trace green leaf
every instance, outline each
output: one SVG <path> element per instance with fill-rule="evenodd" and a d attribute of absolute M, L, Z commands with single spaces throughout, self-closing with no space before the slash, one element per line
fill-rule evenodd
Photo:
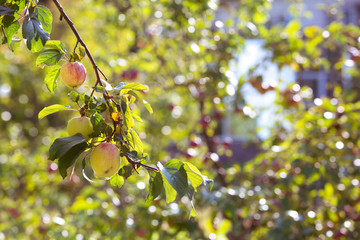
<path fill-rule="evenodd" d="M 74 109 L 69 109 L 69 106 L 66 106 L 58 104 L 55 104 L 44 108 L 39 112 L 38 117 L 40 119 L 44 118 L 44 117 L 56 112 L 64 110 L 72 110 Z"/>
<path fill-rule="evenodd" d="M 63 53 L 56 49 L 47 49 L 40 53 L 36 60 L 36 65 L 42 67 L 45 65 L 50 66 L 57 64 L 62 57 L 63 55 Z"/>
<path fill-rule="evenodd" d="M 107 108 L 107 104 L 105 102 L 101 104 L 96 106 L 96 110 L 99 114 L 100 113 L 104 112 Z"/>
<path fill-rule="evenodd" d="M 4 15 L 13 16 L 15 11 L 12 9 L 6 6 L 0 6 L 0 15 Z"/>
<path fill-rule="evenodd" d="M 40 21 L 36 16 L 36 14 L 33 14 L 33 15 L 30 19 L 29 16 L 26 16 L 22 26 L 22 30 L 23 38 L 26 39 L 26 44 L 29 50 L 33 52 L 39 52 L 44 46 L 49 39 L 49 33 L 46 32 L 43 28 Z"/>
<path fill-rule="evenodd" d="M 177 194 L 176 190 L 172 187 L 163 175 L 162 176 L 164 189 L 165 189 L 166 198 L 166 202 L 169 203 L 173 202 L 176 198 L 176 194 Z"/>
<path fill-rule="evenodd" d="M 80 94 L 73 90 L 69 93 L 68 94 L 69 98 L 74 102 L 78 102 L 80 99 Z"/>
<path fill-rule="evenodd" d="M 50 147 L 49 152 L 49 160 L 54 160 L 63 156 L 72 148 L 77 145 L 81 145 L 84 143 L 86 143 L 86 139 L 82 134 L 78 133 L 74 135 L 69 137 L 67 137 L 57 138 L 54 142 Z"/>
<path fill-rule="evenodd" d="M 195 191 L 196 193 L 196 188 L 202 184 L 203 182 L 203 176 L 201 173 L 195 166 L 188 162 L 184 162 L 184 168 L 187 174 L 187 176 L 191 184 Z"/>
<path fill-rule="evenodd" d="M 83 58 L 86 56 L 86 52 L 84 47 L 83 46 L 79 46 L 77 50 L 78 50 L 80 58 L 82 59 Z"/>
<path fill-rule="evenodd" d="M 73 165 L 78 157 L 88 146 L 86 142 L 82 142 L 82 143 L 75 145 L 67 151 L 60 157 L 59 158 L 58 162 L 58 166 L 60 174 L 63 178 L 64 179 L 67 175 L 67 169 Z"/>
<path fill-rule="evenodd" d="M 105 121 L 101 115 L 96 113 L 97 114 L 93 114 L 90 119 L 93 126 L 94 131 L 93 132 L 90 136 L 91 137 L 99 137 L 103 132 L 105 136 L 109 136 L 112 134 L 113 130 L 109 125 L 105 123 Z"/>
<path fill-rule="evenodd" d="M 194 208 L 193 207 L 192 205 L 191 210 L 190 217 L 196 217 L 197 215 L 197 214 Z"/>
<path fill-rule="evenodd" d="M 143 103 L 145 107 L 151 115 L 153 112 L 153 110 L 151 106 L 148 102 L 143 99 L 139 92 L 133 91 L 129 91 L 129 94 L 131 94 L 137 98 L 138 100 L 139 101 Z"/>
<path fill-rule="evenodd" d="M 110 184 L 116 187 L 121 188 L 124 183 L 124 179 L 123 177 L 118 175 L 119 174 L 115 174 L 111 177 L 110 182 Z"/>
<path fill-rule="evenodd" d="M 6 40 L 8 44 L 9 48 L 11 48 L 13 50 L 11 47 L 11 43 L 15 34 L 17 33 L 20 27 L 20 25 L 18 21 L 15 21 L 13 22 L 8 26 L 4 28 L 6 36 Z"/>
<path fill-rule="evenodd" d="M 129 105 L 132 105 L 136 100 L 136 98 L 134 96 L 130 96 Z"/>
<path fill-rule="evenodd" d="M 149 193 L 146 200 L 147 202 L 151 202 L 161 194 L 163 187 L 163 182 L 162 177 L 160 172 L 153 171 L 149 171 L 150 178 L 149 181 Z M 175 192 L 175 196 L 176 198 L 176 194 Z"/>
<path fill-rule="evenodd" d="M 50 10 L 44 6 L 39 5 L 38 4 L 36 8 L 37 10 L 37 16 L 41 23 L 42 27 L 46 33 L 50 34 L 51 33 L 52 23 L 52 14 Z"/>
<path fill-rule="evenodd" d="M 181 197 L 185 195 L 188 191 L 188 180 L 186 172 L 184 168 L 184 163 L 176 159 L 174 159 L 167 161 L 164 165 L 164 167 L 159 161 L 157 165 L 158 166 L 163 176 L 172 187 L 176 190 L 177 194 Z"/>
<path fill-rule="evenodd" d="M 132 115 L 135 120 L 139 122 L 143 123 L 143 121 L 140 116 L 139 116 L 133 112 Z"/>
<path fill-rule="evenodd" d="M 151 115 L 152 113 L 153 115 L 153 110 L 150 104 L 145 100 L 143 100 L 143 103 L 145 107 Z"/>
<path fill-rule="evenodd" d="M 92 88 L 95 89 L 96 93 L 97 92 L 103 93 L 105 90 L 105 88 L 101 86 L 97 86 Z"/>
<path fill-rule="evenodd" d="M 130 129 L 130 133 L 132 137 L 133 142 L 133 146 L 132 146 L 135 151 L 139 154 L 143 153 L 143 144 L 137 133 L 136 133 L 134 129 Z"/>
<path fill-rule="evenodd" d="M 126 179 L 132 175 L 132 172 L 133 168 L 131 164 L 128 164 L 119 169 L 118 174 Z"/>
<path fill-rule="evenodd" d="M 50 40 L 46 42 L 45 47 L 52 48 L 58 50 L 63 53 L 66 53 L 66 49 L 64 44 L 60 41 L 56 40 Z"/>
<path fill-rule="evenodd" d="M 93 134 L 92 132 L 91 137 L 97 137 L 101 135 L 101 132 L 103 128 L 106 124 L 103 118 L 100 114 L 93 114 L 90 119 L 93 126 Z"/>
<path fill-rule="evenodd" d="M 130 107 L 126 104 L 126 111 L 124 112 L 124 116 L 125 124 L 127 128 L 127 129 L 131 129 L 134 125 L 135 124 L 134 121 Z M 123 100 L 122 102 L 124 102 Z"/>
<path fill-rule="evenodd" d="M 190 217 L 196 217 L 197 215 L 194 205 L 193 201 L 193 197 L 195 189 L 191 187 L 190 188 L 189 186 L 188 197 L 190 200 L 191 208 Z"/>
<path fill-rule="evenodd" d="M 118 83 L 120 84 L 115 87 L 114 88 L 114 89 L 119 90 L 121 90 L 124 86 L 128 84 L 129 83 L 124 82 L 120 82 L 122 83 Z"/>
<path fill-rule="evenodd" d="M 48 71 L 45 77 L 45 83 L 48 89 L 52 94 L 57 86 L 57 80 L 60 73 L 61 66 L 54 66 Z"/>
<path fill-rule="evenodd" d="M 15 50 L 19 48 L 22 41 L 22 39 L 18 37 L 15 35 L 14 35 L 11 41 L 9 49 L 10 47 L 11 51 L 17 51 Z"/>
<path fill-rule="evenodd" d="M 122 89 L 138 90 L 148 90 L 148 87 L 139 83 L 129 83 L 124 85 L 123 85 Z"/>

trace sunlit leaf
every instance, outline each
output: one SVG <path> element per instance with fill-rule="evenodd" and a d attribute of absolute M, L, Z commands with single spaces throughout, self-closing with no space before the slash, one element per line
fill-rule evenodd
<path fill-rule="evenodd" d="M 184 162 L 184 168 L 187 174 L 187 176 L 189 180 L 195 191 L 197 190 L 195 189 L 203 183 L 203 176 L 199 170 L 192 164 L 188 162 Z"/>
<path fill-rule="evenodd" d="M 52 94 L 57 86 L 57 80 L 60 73 L 61 66 L 54 66 L 48 71 L 45 77 L 45 83 L 48 89 Z"/>
<path fill-rule="evenodd" d="M 47 49 L 40 53 L 36 60 L 36 65 L 41 67 L 41 66 L 45 65 L 50 66 L 57 64 L 62 57 L 63 55 L 63 53 L 56 49 Z"/>
<path fill-rule="evenodd" d="M 66 51 L 65 45 L 60 41 L 56 40 L 50 40 L 46 42 L 45 47 L 50 48 L 52 48 L 58 50 L 63 53 L 67 52 Z"/>
<path fill-rule="evenodd" d="M 143 154 L 143 144 L 137 133 L 134 131 L 136 130 L 130 129 L 130 131 L 129 131 L 132 137 L 133 142 L 133 146 L 134 150 L 141 154 L 142 152 Z"/>
<path fill-rule="evenodd" d="M 66 106 L 58 104 L 55 104 L 44 108 L 39 112 L 38 117 L 40 119 L 41 119 L 53 113 L 55 113 L 59 111 L 67 110 L 72 110 L 74 109 L 69 109 L 70 107 L 71 106 Z"/>
<path fill-rule="evenodd" d="M 6 35 L 6 40 L 8 44 L 9 47 L 13 50 L 15 49 L 11 48 L 11 45 L 14 35 L 17 34 L 20 27 L 20 25 L 18 21 L 12 21 L 12 18 L 4 18 L 3 22 L 4 26 L 4 31 Z M 10 22 L 7 22 L 8 21 Z"/>
<path fill-rule="evenodd" d="M 129 106 L 126 103 L 126 111 L 124 112 L 125 124 L 128 129 L 131 129 L 134 125 L 135 124 L 134 121 L 132 114 L 132 112 Z M 122 103 L 124 102 L 123 100 Z"/>
<path fill-rule="evenodd" d="M 184 168 L 184 164 L 180 161 L 176 159 L 168 160 L 163 166 L 159 161 L 157 165 L 161 172 L 163 176 L 172 187 L 176 190 L 177 194 L 181 197 L 185 195 L 187 193 L 188 189 L 188 180 L 186 172 Z"/>
<path fill-rule="evenodd" d="M 139 90 L 148 90 L 148 87 L 139 83 L 129 83 L 125 85 L 121 88 L 124 89 Z"/>
<path fill-rule="evenodd" d="M 145 107 L 151 115 L 153 112 L 153 110 L 151 106 L 148 102 L 143 99 L 139 92 L 135 91 L 129 91 L 129 94 L 131 94 L 137 98 L 138 100 L 139 101 L 143 103 Z"/>
<path fill-rule="evenodd" d="M 41 23 L 41 25 L 44 31 L 49 34 L 51 33 L 52 23 L 52 14 L 50 10 L 44 6 L 39 5 L 38 4 L 36 8 L 37 12 L 37 16 Z"/>
<path fill-rule="evenodd" d="M 165 190 L 166 198 L 166 202 L 169 203 L 173 202 L 176 198 L 177 193 L 175 189 L 171 186 L 164 176 L 162 174 L 163 180 L 163 185 Z"/>
<path fill-rule="evenodd" d="M 116 187 L 121 188 L 124 183 L 124 178 L 121 176 L 117 174 L 115 174 L 111 177 L 110 182 L 110 184 Z"/>

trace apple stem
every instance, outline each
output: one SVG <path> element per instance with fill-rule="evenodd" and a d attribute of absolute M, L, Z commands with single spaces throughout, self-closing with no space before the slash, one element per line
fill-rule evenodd
<path fill-rule="evenodd" d="M 77 41 L 74 48 L 73 52 L 75 53 L 76 51 L 76 49 L 78 45 L 79 41 L 77 39 Z"/>

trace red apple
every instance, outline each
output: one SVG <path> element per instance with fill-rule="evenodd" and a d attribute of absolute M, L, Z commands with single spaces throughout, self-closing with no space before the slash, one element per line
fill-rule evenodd
<path fill-rule="evenodd" d="M 77 88 L 81 86 L 84 82 L 87 76 L 86 69 L 82 63 L 78 62 L 68 62 L 64 64 L 63 64 L 60 71 L 60 75 L 63 81 L 68 87 L 73 88 Z"/>

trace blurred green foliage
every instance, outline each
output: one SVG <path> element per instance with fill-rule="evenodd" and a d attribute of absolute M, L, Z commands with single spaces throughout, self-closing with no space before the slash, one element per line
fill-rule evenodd
<path fill-rule="evenodd" d="M 156 112 L 149 116 L 144 107 L 138 113 L 145 120 L 137 129 L 152 163 L 177 158 L 193 163 L 206 175 L 215 180 L 213 191 L 200 190 L 196 200 L 198 217 L 189 219 L 191 205 L 185 197 L 166 205 L 165 194 L 151 203 L 146 202 L 148 177 L 143 170 L 127 179 L 121 190 L 111 186 L 108 182 L 100 180 L 90 183 L 82 177 L 80 163 L 72 177 L 63 181 L 57 171 L 57 164 L 48 161 L 48 148 L 55 138 L 67 136 L 65 124 L 75 114 L 70 112 L 57 113 L 39 121 L 36 115 L 43 107 L 58 103 L 66 105 L 73 104 L 67 96 L 68 89 L 60 83 L 54 94 L 49 93 L 43 81 L 44 74 L 35 67 L 36 56 L 31 55 L 23 45 L 14 54 L 5 46 L 0 48 L 0 141 L 0 239 L 216 239 L 308 239 L 359 239 L 359 171 L 360 163 L 358 83 L 359 49 L 359 28 L 351 25 L 347 26 L 335 21 L 324 29 L 316 26 L 303 27 L 296 17 L 286 25 L 280 24 L 269 29 L 266 25 L 270 3 L 264 0 L 242 1 L 238 10 L 218 1 L 141 1 L 129 0 L 125 1 L 97 0 L 75 1 L 62 2 L 98 63 L 114 85 L 122 81 L 137 81 L 149 86 L 151 91 L 144 93 Z M 334 76 L 328 87 L 329 98 L 313 101 L 298 100 L 295 95 L 307 98 L 309 90 L 291 86 L 286 90 L 275 88 L 279 114 L 285 118 L 273 127 L 273 135 L 262 144 L 263 152 L 250 162 L 238 163 L 222 165 L 217 157 L 231 153 L 218 137 L 221 121 L 228 111 L 234 111 L 249 127 L 255 124 L 242 110 L 246 103 L 240 91 L 246 82 L 251 82 L 259 65 L 242 77 L 230 106 L 225 103 L 232 85 L 228 77 L 230 62 L 240 54 L 246 38 L 260 38 L 265 40 L 265 47 L 273 53 L 270 60 L 282 68 L 290 65 L 295 71 L 324 69 Z M 54 22 L 51 39 L 61 39 L 71 49 L 77 42 L 64 23 L 58 21 L 59 17 L 51 1 L 40 1 L 52 10 Z M 224 22 L 221 28 L 213 26 L 218 7 L 226 11 L 237 20 Z M 88 86 L 95 82 L 90 63 L 84 59 L 89 74 Z M 353 78 L 345 87 L 341 79 L 341 72 L 345 71 Z M 250 135 L 247 139 L 257 142 L 254 126 L 244 133 Z M 351 57 L 355 67 L 343 70 L 344 62 Z M 252 86 L 262 92 L 262 88 L 253 83 Z"/>

